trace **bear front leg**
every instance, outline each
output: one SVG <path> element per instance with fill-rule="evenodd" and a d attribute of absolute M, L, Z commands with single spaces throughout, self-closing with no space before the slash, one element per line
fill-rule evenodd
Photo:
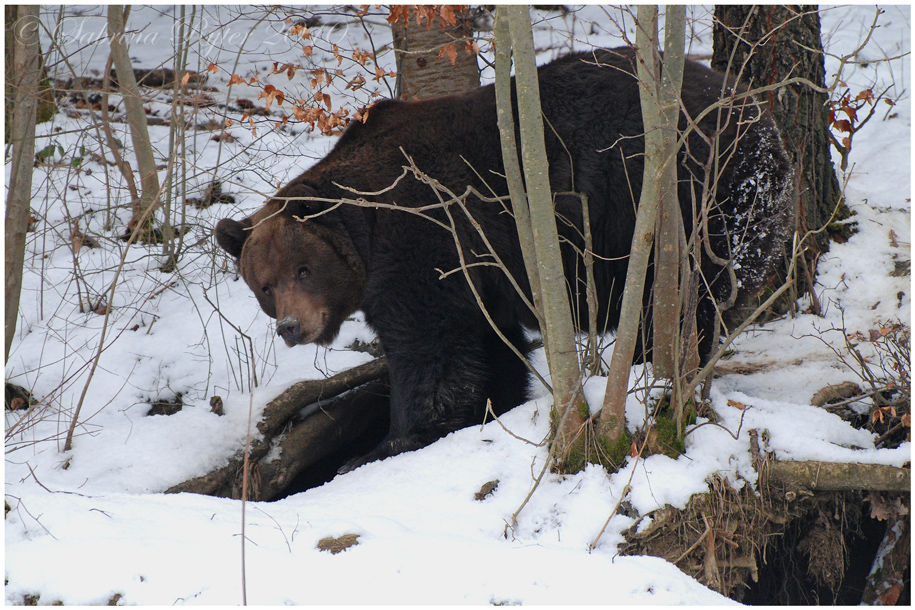
<path fill-rule="evenodd" d="M 390 410 L 391 420 L 389 434 L 373 451 L 346 464 L 339 472 L 348 472 L 366 463 L 424 447 L 455 430 L 482 422 L 485 411 L 491 364 L 487 362 L 485 350 L 486 337 L 481 335 L 481 328 L 440 320 L 431 327 L 400 328 L 392 334 L 383 328 L 377 328 L 388 361 L 391 389 Z M 477 312 L 477 317 L 487 324 Z"/>

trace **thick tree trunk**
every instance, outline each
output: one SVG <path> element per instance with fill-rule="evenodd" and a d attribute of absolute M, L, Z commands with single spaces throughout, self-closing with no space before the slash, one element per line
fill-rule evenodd
<path fill-rule="evenodd" d="M 776 84 L 788 78 L 801 76 L 820 86 L 825 86 L 824 58 L 820 34 L 820 21 L 816 6 L 780 5 L 719 5 L 715 7 L 713 68 L 735 76 L 752 87 Z M 806 243 L 809 248 L 806 257 L 807 277 L 802 277 L 802 290 L 806 291 L 813 278 L 817 258 L 830 247 L 828 223 L 848 217 L 851 213 L 841 201 L 841 191 L 829 151 L 827 95 L 813 90 L 804 84 L 795 84 L 773 90 L 763 95 L 780 130 L 787 150 L 797 168 L 799 184 L 798 228 L 800 234 L 828 227 Z"/>
<path fill-rule="evenodd" d="M 418 24 L 413 19 L 408 25 L 401 19 L 392 24 L 393 41 L 397 62 L 397 96 L 404 98 L 427 98 L 472 90 L 479 87 L 479 73 L 476 54 L 466 53 L 466 43 L 472 40 L 472 21 L 467 7 L 456 12 L 457 25 L 441 27 L 439 19 L 434 18 L 429 28 L 426 23 Z M 454 65 L 447 53 L 441 54 L 442 48 L 454 44 Z"/>
<path fill-rule="evenodd" d="M 38 25 L 39 7 L 35 5 L 18 6 L 13 32 L 14 43 L 12 73 L 7 75 L 13 94 L 14 101 L 13 118 L 11 128 L 12 158 L 9 188 L 7 197 L 5 233 L 5 344 L 4 361 L 7 361 L 17 321 L 24 261 L 26 236 L 30 213 L 31 189 L 35 149 L 35 131 L 40 75 L 39 29 Z"/>

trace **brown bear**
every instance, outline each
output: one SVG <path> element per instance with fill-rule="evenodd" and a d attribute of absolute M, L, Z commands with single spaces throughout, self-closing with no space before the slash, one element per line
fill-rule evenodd
<path fill-rule="evenodd" d="M 352 122 L 328 155 L 282 189 L 260 211 L 241 221 L 224 219 L 215 227 L 218 244 L 239 260 L 240 272 L 267 314 L 277 319 L 277 333 L 289 345 L 331 342 L 345 318 L 360 308 L 382 344 L 389 364 L 391 387 L 391 422 L 388 436 L 376 449 L 348 467 L 421 447 L 456 429 L 482 421 L 488 399 L 499 414 L 525 401 L 528 381 L 526 366 L 493 329 L 493 324 L 521 354 L 529 351 L 524 328 L 537 329 L 537 321 L 514 286 L 530 294 L 504 176 L 493 86 L 467 93 L 420 101 L 383 101 L 370 108 L 365 122 Z M 643 130 L 633 51 L 623 48 L 563 57 L 538 69 L 547 154 L 569 296 L 579 327 L 586 328 L 589 314 L 584 296 L 582 199 L 569 193 L 587 193 L 594 251 L 599 328 L 616 328 L 642 178 Z M 712 348 L 717 303 L 731 299 L 733 277 L 738 302 L 744 302 L 761 289 L 793 226 L 793 171 L 771 119 L 752 98 L 740 96 L 722 109 L 706 113 L 682 147 L 678 166 L 679 196 L 688 239 L 703 238 L 698 318 L 701 356 L 706 359 Z M 681 130 L 725 94 L 743 90 L 703 65 L 687 61 L 683 78 Z M 710 204 L 700 207 L 706 173 L 716 187 Z M 650 359 L 650 332 L 642 354 Z"/>

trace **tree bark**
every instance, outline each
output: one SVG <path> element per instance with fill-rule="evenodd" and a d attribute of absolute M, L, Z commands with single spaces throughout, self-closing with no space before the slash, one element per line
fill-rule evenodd
<path fill-rule="evenodd" d="M 680 109 L 677 101 L 682 82 L 685 42 L 685 6 L 667 5 L 665 17 L 665 46 L 664 61 L 660 74 L 658 107 L 664 127 L 662 131 L 662 153 L 664 157 L 658 161 L 664 163 L 658 188 L 659 206 L 655 251 L 652 320 L 652 360 L 655 376 L 673 379 L 679 375 L 678 364 L 680 313 L 680 273 L 686 253 L 680 249 L 680 235 L 684 232 L 677 187 L 677 162 L 663 162 L 667 157 L 674 158 L 678 155 L 677 130 Z"/>
<path fill-rule="evenodd" d="M 361 434 L 370 426 L 384 421 L 389 407 L 388 400 L 387 363 L 382 357 L 338 374 L 325 380 L 307 380 L 293 385 L 267 404 L 257 427 L 262 437 L 252 439 L 249 456 L 252 473 L 247 499 L 257 501 L 271 500 L 281 493 L 299 473 Z M 241 449 L 227 464 L 208 473 L 169 488 L 166 493 L 187 492 L 240 499 L 242 490 L 244 453 Z M 275 447 L 279 456 L 269 460 L 264 459 Z"/>
<path fill-rule="evenodd" d="M 141 182 L 140 201 L 134 203 L 131 229 L 141 231 L 141 238 L 145 233 L 145 227 L 135 226 L 145 211 L 159 201 L 160 189 L 154 153 L 148 131 L 147 119 L 133 70 L 131 64 L 125 39 L 126 17 L 126 8 L 121 5 L 109 5 L 108 10 L 108 31 L 111 53 L 117 74 L 119 87 L 122 91 L 126 112 L 126 120 L 129 126 Z"/>
<path fill-rule="evenodd" d="M 249 498 L 256 500 L 271 500 L 279 496 L 293 483 L 297 476 L 326 456 L 344 447 L 372 426 L 386 425 L 389 414 L 389 384 L 387 379 L 372 381 L 324 402 L 315 404 L 312 412 L 304 420 L 293 422 L 283 435 L 274 439 L 273 448 L 279 450 L 279 455 L 272 460 L 262 459 L 257 466 L 256 487 L 249 491 Z"/>
<path fill-rule="evenodd" d="M 365 364 L 342 372 L 325 380 L 312 380 L 299 382 L 286 390 L 268 404 L 261 421 L 257 425 L 258 430 L 265 435 L 272 434 L 281 429 L 287 420 L 296 414 L 304 405 L 313 404 L 383 377 L 387 374 L 387 362 L 382 358 L 378 358 Z"/>
<path fill-rule="evenodd" d="M 472 40 L 472 22 L 469 9 L 466 7 L 456 12 L 457 23 L 453 26 L 447 24 L 443 28 L 438 18 L 432 19 L 431 27 L 413 21 L 409 23 L 399 20 L 392 24 L 393 43 L 397 65 L 397 95 L 402 98 L 427 98 L 472 90 L 479 87 L 479 72 L 476 53 L 466 53 L 466 42 Z M 441 55 L 442 48 L 453 43 L 456 53 L 453 66 L 447 54 Z"/>
<path fill-rule="evenodd" d="M 13 88 L 14 104 L 11 131 L 12 156 L 10 180 L 7 198 L 5 233 L 5 343 L 4 362 L 8 359 L 10 349 L 17 322 L 25 252 L 25 245 L 30 213 L 31 189 L 35 150 L 35 133 L 40 75 L 40 59 L 38 23 L 39 9 L 38 5 L 18 6 L 13 37 L 15 41 L 13 52 L 14 58 L 12 74 L 7 75 Z"/>
<path fill-rule="evenodd" d="M 637 12 L 636 41 L 637 71 L 640 84 L 640 98 L 645 144 L 645 161 L 642 185 L 621 307 L 620 320 L 608 375 L 607 386 L 598 426 L 599 433 L 611 448 L 616 448 L 625 434 L 625 406 L 629 377 L 638 338 L 645 290 L 646 273 L 655 237 L 661 185 L 665 164 L 675 160 L 666 156 L 664 137 L 665 125 L 665 101 L 662 95 L 660 65 L 656 47 L 658 39 L 658 6 L 640 5 Z"/>
<path fill-rule="evenodd" d="M 522 253 L 535 307 L 538 318 L 542 315 L 543 310 L 539 274 L 529 209 L 519 158 L 513 113 L 511 71 L 512 41 L 505 6 L 496 7 L 494 23 L 495 69 L 495 88 L 497 104 L 497 117 L 504 168 Z"/>
<path fill-rule="evenodd" d="M 5 66 L 6 70 L 5 81 L 5 143 L 9 144 L 12 133 L 12 127 L 15 92 L 17 85 L 13 83 L 15 46 L 17 33 L 17 22 L 20 28 L 29 21 L 20 21 L 19 5 L 5 5 Z M 39 41 L 38 45 L 39 67 L 40 72 L 38 88 L 38 96 L 36 125 L 49 120 L 57 111 L 56 103 L 48 79 L 47 69 L 43 57 Z"/>
<path fill-rule="evenodd" d="M 839 491 L 858 490 L 904 492 L 910 491 L 910 469 L 873 464 L 839 463 L 808 461 L 774 461 L 768 464 L 767 476 L 771 480 L 778 481 L 788 486 L 801 487 L 814 491 Z"/>
<path fill-rule="evenodd" d="M 584 465 L 569 462 L 568 453 L 588 416 L 587 409 L 583 412 L 578 408 L 583 404 L 580 369 L 575 341 L 575 333 L 562 261 L 555 213 L 549 179 L 549 168 L 544 139 L 538 77 L 530 18 L 530 7 L 526 5 L 512 5 L 499 8 L 507 18 L 512 41 L 523 171 L 541 293 L 544 343 L 547 349 L 552 382 L 554 418 L 556 429 L 553 455 L 557 458 L 559 470 L 579 470 Z"/>
<path fill-rule="evenodd" d="M 5 5 L 5 97 L 5 143 L 8 143 L 11 136 L 12 115 L 14 106 L 14 87 L 12 81 L 13 68 L 15 59 L 15 48 L 16 42 L 15 33 L 18 14 L 18 6 L 14 5 Z"/>
<path fill-rule="evenodd" d="M 825 86 L 824 57 L 820 32 L 820 21 L 816 6 L 790 5 L 716 5 L 715 10 L 712 68 L 726 72 L 752 87 L 776 84 L 787 78 L 801 76 L 820 86 Z M 809 290 L 818 257 L 828 250 L 830 238 L 828 223 L 851 215 L 841 198 L 841 191 L 830 152 L 827 94 L 816 92 L 802 83 L 774 89 L 763 96 L 781 133 L 785 146 L 797 169 L 799 182 L 798 229 L 802 237 L 806 232 L 826 228 L 807 242 L 806 262 L 809 273 L 800 286 L 802 291 Z"/>

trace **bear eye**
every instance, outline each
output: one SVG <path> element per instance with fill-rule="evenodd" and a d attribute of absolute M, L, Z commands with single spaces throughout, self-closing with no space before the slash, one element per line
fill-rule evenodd
<path fill-rule="evenodd" d="M 263 287 L 262 288 L 262 292 L 267 296 L 271 296 L 272 292 L 271 286 L 267 285 Z"/>
<path fill-rule="evenodd" d="M 307 277 L 310 273 L 310 271 L 308 267 L 302 266 L 298 271 L 298 275 L 299 279 L 303 279 Z"/>

